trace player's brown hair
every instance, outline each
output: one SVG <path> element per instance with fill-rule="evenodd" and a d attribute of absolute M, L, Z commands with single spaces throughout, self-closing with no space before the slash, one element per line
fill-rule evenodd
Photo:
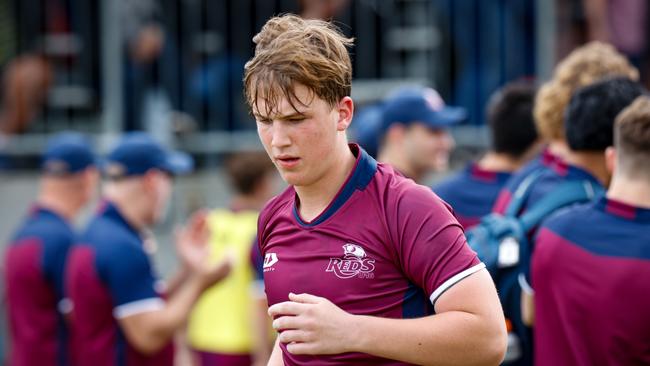
<path fill-rule="evenodd" d="M 229 156 L 226 161 L 225 167 L 231 184 L 236 191 L 240 194 L 246 195 L 255 193 L 255 190 L 264 177 L 275 171 L 275 166 L 265 152 L 238 152 Z"/>
<path fill-rule="evenodd" d="M 305 104 L 309 101 L 299 101 L 295 94 L 295 84 L 301 84 L 308 88 L 313 94 L 333 106 L 346 96 L 350 96 L 352 73 L 351 61 L 346 47 L 352 46 L 353 39 L 345 37 L 333 24 L 320 20 L 304 19 L 292 14 L 270 18 L 253 40 L 256 45 L 254 57 L 246 63 L 244 78 L 245 95 L 252 112 L 269 116 L 276 112 L 279 103 L 284 97 L 297 112 L 296 103 Z M 261 98 L 266 105 L 265 111 L 258 111 L 258 102 Z"/>
<path fill-rule="evenodd" d="M 546 141 L 559 140 L 564 140 L 564 113 L 574 91 L 580 88 L 594 83 L 602 79 L 612 77 L 626 77 L 638 82 L 639 76 L 638 70 L 631 65 L 628 60 L 611 45 L 600 42 L 591 42 L 576 49 L 571 53 L 556 66 L 552 79 L 540 87 L 535 100 L 534 117 L 538 132 Z"/>
<path fill-rule="evenodd" d="M 617 162 L 617 170 L 620 169 L 623 174 L 632 178 L 639 178 L 650 180 L 650 97 L 646 96 L 639 96 L 631 105 L 626 108 L 617 116 L 614 128 L 614 144 L 618 153 Z"/>

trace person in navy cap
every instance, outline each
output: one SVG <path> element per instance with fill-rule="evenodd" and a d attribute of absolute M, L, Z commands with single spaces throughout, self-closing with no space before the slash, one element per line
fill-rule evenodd
<path fill-rule="evenodd" d="M 69 360 L 67 352 L 68 334 L 64 312 L 66 308 L 64 298 L 64 268 L 69 249 L 77 238 L 71 223 L 82 209 L 93 198 L 98 179 L 93 150 L 88 141 L 81 135 L 74 133 L 63 133 L 53 137 L 49 142 L 43 155 L 41 186 L 35 203 L 7 247 L 4 258 L 4 276 L 8 309 L 11 349 L 9 357 L 9 366 L 43 365 L 69 365 Z"/>
<path fill-rule="evenodd" d="M 379 161 L 390 164 L 401 173 L 417 182 L 421 182 L 430 171 L 446 171 L 449 161 L 449 155 L 455 144 L 453 139 L 448 130 L 449 127 L 463 121 L 467 115 L 463 108 L 446 106 L 444 102 L 437 92 L 431 88 L 413 87 L 400 89 L 387 98 L 383 107 L 381 127 L 378 134 L 379 138 Z"/>
<path fill-rule="evenodd" d="M 133 133 L 125 136 L 108 155 L 102 169 L 107 181 L 103 193 L 105 199 L 76 246 L 72 249 L 66 272 L 66 289 L 72 305 L 72 320 L 73 354 L 77 365 L 152 365 L 161 366 L 173 364 L 172 340 L 176 332 L 183 327 L 192 307 L 203 291 L 226 276 L 230 269 L 230 261 L 226 259 L 218 263 L 210 263 L 207 243 L 209 236 L 204 213 L 195 214 L 186 226 L 179 230 L 176 241 L 178 253 L 182 261 L 182 268 L 175 281 L 164 290 L 153 271 L 147 249 L 144 232 L 162 219 L 171 194 L 173 176 L 189 172 L 192 168 L 192 160 L 188 155 L 163 148 L 148 135 L 141 133 Z"/>

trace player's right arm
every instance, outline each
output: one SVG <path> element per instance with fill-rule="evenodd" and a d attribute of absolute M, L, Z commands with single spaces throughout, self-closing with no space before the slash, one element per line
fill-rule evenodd
<path fill-rule="evenodd" d="M 146 354 L 152 354 L 157 352 L 170 342 L 176 332 L 184 325 L 191 310 L 194 304 L 206 287 L 205 282 L 199 276 L 194 275 L 169 298 L 160 309 L 143 312 L 119 318 L 118 322 L 130 344 L 140 352 Z M 226 271 L 224 266 L 224 276 Z"/>
<path fill-rule="evenodd" d="M 283 361 L 281 347 L 280 349 L 279 342 L 279 337 L 276 341 L 268 363 L 268 366 L 282 366 L 284 365 Z"/>
<path fill-rule="evenodd" d="M 185 324 L 193 306 L 203 291 L 228 275 L 232 261 L 228 258 L 215 265 L 209 263 L 207 240 L 209 233 L 205 224 L 204 215 L 200 214 L 192 218 L 189 223 L 180 233 L 177 239 L 178 252 L 189 272 L 186 281 L 164 301 L 155 294 L 154 281 L 147 258 L 133 259 L 128 271 L 113 271 L 108 287 L 119 288 L 113 293 L 119 305 L 114 309 L 114 314 L 129 343 L 140 352 L 146 354 L 156 353 L 168 344 L 176 333 Z"/>

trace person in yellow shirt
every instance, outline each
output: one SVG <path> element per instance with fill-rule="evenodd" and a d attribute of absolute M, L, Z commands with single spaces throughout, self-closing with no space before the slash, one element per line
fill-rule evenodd
<path fill-rule="evenodd" d="M 261 258 L 256 243 L 257 219 L 260 209 L 273 194 L 275 171 L 273 164 L 264 152 L 245 152 L 233 154 L 227 161 L 226 169 L 231 185 L 235 192 L 229 208 L 217 208 L 210 212 L 207 219 L 208 225 L 212 233 L 210 241 L 212 259 L 216 262 L 228 255 L 235 257 L 230 277 L 205 292 L 196 304 L 188 322 L 187 338 L 190 346 L 195 352 L 197 364 L 201 366 L 236 366 L 265 365 L 273 345 L 272 330 L 267 313 L 267 305 L 260 276 L 262 268 Z"/>

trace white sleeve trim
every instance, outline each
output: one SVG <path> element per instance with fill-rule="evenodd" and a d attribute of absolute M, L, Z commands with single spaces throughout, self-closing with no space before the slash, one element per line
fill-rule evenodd
<path fill-rule="evenodd" d="M 430 295 L 430 300 L 433 305 L 437 299 L 441 294 L 454 285 L 459 282 L 463 279 L 473 274 L 486 267 L 484 263 L 480 263 L 457 274 L 452 277 L 446 281 L 441 285 Z"/>
<path fill-rule="evenodd" d="M 70 298 L 65 297 L 67 298 L 64 298 L 59 301 L 57 306 L 59 313 L 65 315 L 70 313 L 73 311 L 74 305 Z"/>
<path fill-rule="evenodd" d="M 521 272 L 518 276 L 518 282 L 522 290 L 522 291 L 528 295 L 534 295 L 534 290 L 530 284 L 528 282 L 525 275 Z"/>
<path fill-rule="evenodd" d="M 154 311 L 162 309 L 165 305 L 165 301 L 160 298 L 150 298 L 146 299 L 140 300 L 117 306 L 113 310 L 113 314 L 116 319 L 122 319 L 134 315 L 142 313 Z"/>

